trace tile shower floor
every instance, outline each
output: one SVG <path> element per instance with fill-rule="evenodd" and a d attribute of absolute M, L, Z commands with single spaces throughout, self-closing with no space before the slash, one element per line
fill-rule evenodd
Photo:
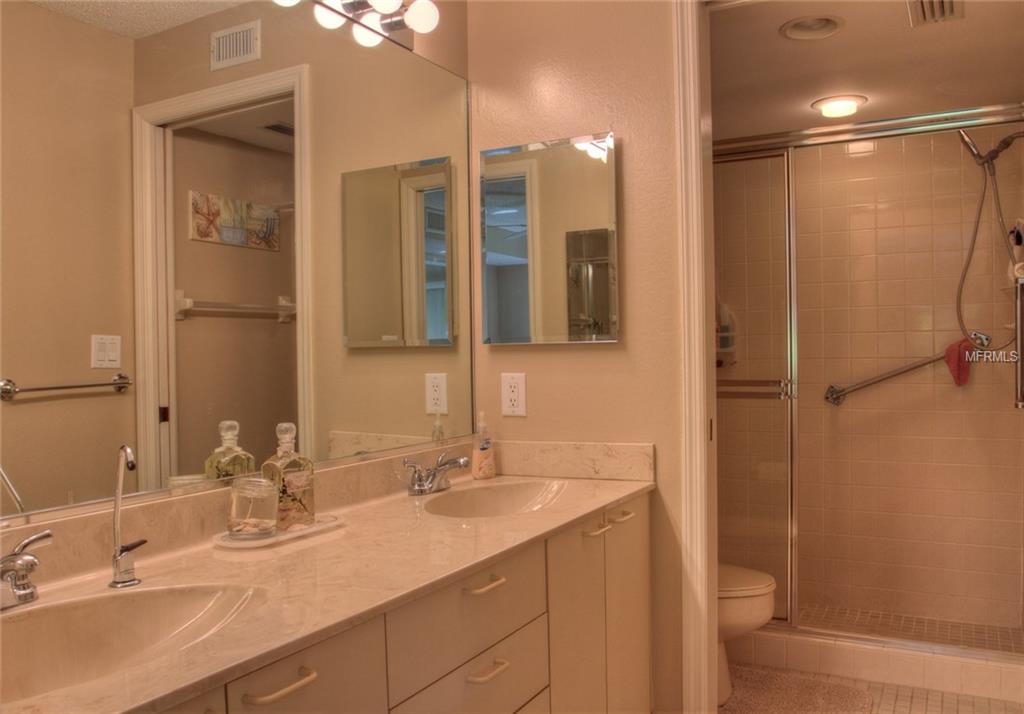
<path fill-rule="evenodd" d="M 807 627 L 839 631 L 848 633 L 914 640 L 925 642 L 1024 655 L 1024 628 L 1000 627 L 926 618 L 875 611 L 814 605 L 801 607 L 799 625 Z"/>
<path fill-rule="evenodd" d="M 1024 708 L 1021 704 L 1005 701 L 892 684 L 886 684 L 849 679 L 825 674 L 808 674 L 809 677 L 826 680 L 866 690 L 873 698 L 872 714 L 1024 714 Z"/>

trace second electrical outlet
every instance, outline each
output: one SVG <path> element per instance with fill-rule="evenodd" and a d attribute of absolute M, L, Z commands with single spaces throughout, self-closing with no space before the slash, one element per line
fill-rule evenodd
<path fill-rule="evenodd" d="M 526 373 L 501 373 L 501 403 L 503 416 L 526 416 Z"/>
<path fill-rule="evenodd" d="M 447 373 L 425 373 L 426 404 L 426 413 L 431 415 L 438 414 L 448 415 Z"/>

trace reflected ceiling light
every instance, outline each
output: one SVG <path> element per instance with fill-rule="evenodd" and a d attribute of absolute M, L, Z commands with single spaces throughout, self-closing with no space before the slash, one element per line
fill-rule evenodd
<path fill-rule="evenodd" d="M 274 3 L 282 7 L 291 7 L 297 5 L 302 0 L 273 0 Z"/>
<path fill-rule="evenodd" d="M 842 19 L 832 16 L 808 17 L 801 17 L 788 21 L 779 28 L 780 34 L 789 39 L 800 41 L 824 39 L 833 35 L 838 32 L 843 23 Z"/>
<path fill-rule="evenodd" d="M 352 31 L 355 41 L 360 45 L 364 47 L 374 47 L 381 43 L 384 39 L 383 35 L 384 31 L 381 25 L 381 15 L 376 12 L 369 12 L 359 17 L 358 22 L 353 23 Z"/>
<path fill-rule="evenodd" d="M 830 118 L 836 118 L 848 116 L 855 114 L 861 106 L 868 101 L 866 97 L 859 95 L 842 95 L 823 98 L 815 101 L 811 104 L 811 108 L 815 109 L 821 113 L 823 117 Z"/>
<path fill-rule="evenodd" d="M 334 30 L 339 28 L 345 24 L 346 19 L 342 14 L 342 4 L 341 0 L 317 0 L 314 9 L 314 16 L 317 23 L 322 27 L 329 30 Z"/>
<path fill-rule="evenodd" d="M 395 12 L 401 8 L 402 4 L 402 0 L 369 0 L 369 4 L 374 10 L 382 15 L 387 15 Z"/>
<path fill-rule="evenodd" d="M 439 22 L 439 10 L 432 0 L 414 0 L 405 11 L 404 18 L 405 24 L 411 29 L 419 33 L 428 33 L 434 30 L 437 26 Z"/>

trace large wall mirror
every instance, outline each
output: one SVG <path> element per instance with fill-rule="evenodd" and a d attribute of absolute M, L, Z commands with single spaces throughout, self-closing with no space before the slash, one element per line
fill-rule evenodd
<path fill-rule="evenodd" d="M 616 224 L 615 155 L 613 134 L 607 133 L 486 151 L 481 154 L 483 330 L 483 342 L 493 344 L 591 342 L 614 342 L 618 339 L 619 323 L 617 279 L 618 253 Z"/>
<path fill-rule="evenodd" d="M 7 518 L 22 510 L 34 512 L 111 497 L 118 445 L 135 445 L 139 469 L 128 477 L 138 493 L 224 485 L 207 473 L 206 460 L 221 443 L 220 423 L 238 421 L 238 443 L 260 463 L 275 450 L 277 422 L 297 423 L 299 449 L 319 463 L 466 435 L 472 432 L 470 312 L 469 295 L 467 82 L 390 40 L 359 44 L 359 33 L 330 31 L 317 23 L 309 5 L 286 8 L 267 2 L 200 3 L 148 2 L 144 14 L 131 4 L 11 1 L 0 3 L 2 42 L 2 286 L 0 362 L 0 465 L 11 487 L 0 487 L 0 513 Z M 245 34 L 260 46 L 251 58 L 216 55 L 251 45 L 217 40 L 222 32 Z M 443 383 L 447 403 L 442 410 L 427 403 L 425 383 Z"/>

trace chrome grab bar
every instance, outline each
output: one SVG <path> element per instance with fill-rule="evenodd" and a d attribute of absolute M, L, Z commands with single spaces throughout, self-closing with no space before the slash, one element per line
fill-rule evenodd
<path fill-rule="evenodd" d="M 825 391 L 824 399 L 831 404 L 837 406 L 841 405 L 847 395 L 873 385 L 925 366 L 944 360 L 945 356 L 943 352 L 894 369 L 872 378 L 867 379 L 844 388 L 832 384 Z"/>
<path fill-rule="evenodd" d="M 118 393 L 124 392 L 134 383 L 126 374 L 118 373 L 111 381 L 107 382 L 31 387 L 19 387 L 15 381 L 8 379 L 0 379 L 0 401 L 12 401 L 18 394 L 45 391 L 55 391 L 107 387 L 111 387 Z"/>

